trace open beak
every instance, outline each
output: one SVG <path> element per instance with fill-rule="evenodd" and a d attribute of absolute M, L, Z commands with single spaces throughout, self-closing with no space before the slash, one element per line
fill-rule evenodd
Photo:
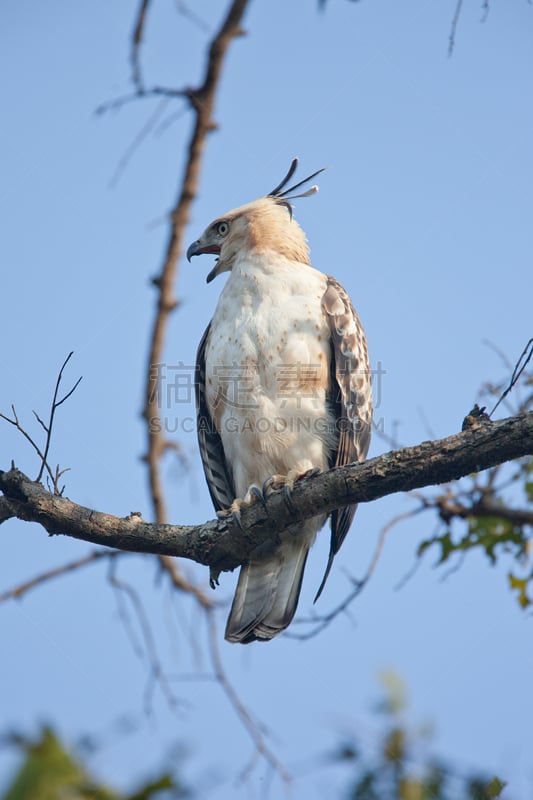
<path fill-rule="evenodd" d="M 201 240 L 197 240 L 189 246 L 186 256 L 189 263 L 192 257 L 204 254 L 211 254 L 220 255 L 220 247 L 216 245 L 203 245 Z"/>

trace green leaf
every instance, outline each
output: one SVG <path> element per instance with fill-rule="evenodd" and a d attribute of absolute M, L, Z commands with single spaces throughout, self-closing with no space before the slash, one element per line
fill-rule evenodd
<path fill-rule="evenodd" d="M 510 572 L 508 576 L 510 588 L 518 592 L 518 602 L 522 608 L 527 608 L 532 602 L 528 596 L 527 589 L 531 577 L 519 579 Z"/>
<path fill-rule="evenodd" d="M 439 536 L 432 537 L 431 539 L 421 542 L 417 550 L 417 556 L 420 557 L 431 545 L 435 544 L 439 545 L 441 551 L 437 563 L 439 565 L 445 562 L 451 554 L 457 550 L 457 545 L 455 545 L 452 539 L 451 532 L 447 531 L 447 532 Z"/>
<path fill-rule="evenodd" d="M 501 781 L 496 775 L 493 778 L 486 787 L 487 797 L 492 799 L 495 798 L 499 798 L 503 790 L 507 784 L 505 781 Z"/>

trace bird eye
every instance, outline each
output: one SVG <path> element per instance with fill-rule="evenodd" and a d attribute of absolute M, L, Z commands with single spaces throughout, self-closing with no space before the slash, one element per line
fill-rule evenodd
<path fill-rule="evenodd" d="M 220 236 L 224 237 L 228 232 L 229 230 L 229 226 L 228 222 L 224 221 L 221 221 L 217 226 L 217 232 Z"/>

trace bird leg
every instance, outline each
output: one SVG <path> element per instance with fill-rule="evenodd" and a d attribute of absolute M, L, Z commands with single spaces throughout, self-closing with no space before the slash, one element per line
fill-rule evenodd
<path fill-rule="evenodd" d="M 260 487 L 254 484 L 252 484 L 248 489 L 244 498 L 236 498 L 228 508 L 216 512 L 219 519 L 227 519 L 229 516 L 242 530 L 241 515 L 241 508 L 244 506 L 248 506 L 259 501 L 266 509 L 266 502 L 264 494 Z"/>
<path fill-rule="evenodd" d="M 268 493 L 283 489 L 284 493 L 284 497 L 287 505 L 291 511 L 296 511 L 293 503 L 291 494 L 295 483 L 306 478 L 315 476 L 321 472 L 320 467 L 315 467 L 302 472 L 295 470 L 289 470 L 286 476 L 276 474 L 268 478 L 264 483 L 262 489 L 264 497 Z"/>
<path fill-rule="evenodd" d="M 262 488 L 254 484 L 249 487 L 244 498 L 236 498 L 228 508 L 220 510 L 216 512 L 219 519 L 226 519 L 231 516 L 232 521 L 242 528 L 241 517 L 241 507 L 251 505 L 256 502 L 261 502 L 266 510 L 266 497 L 271 493 L 278 490 L 283 489 L 285 501 L 291 511 L 295 511 L 294 505 L 292 501 L 291 493 L 295 483 L 305 478 L 315 476 L 321 472 L 320 468 L 316 467 L 302 472 L 295 470 L 290 470 L 286 475 L 274 474 L 264 481 Z"/>

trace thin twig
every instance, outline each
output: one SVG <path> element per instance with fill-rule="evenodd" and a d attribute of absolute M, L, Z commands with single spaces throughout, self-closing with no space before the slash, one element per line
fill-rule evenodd
<path fill-rule="evenodd" d="M 285 766 L 279 760 L 267 745 L 259 723 L 253 719 L 250 713 L 241 701 L 237 692 L 229 680 L 224 669 L 218 647 L 218 635 L 215 617 L 213 611 L 208 611 L 207 616 L 209 651 L 216 680 L 222 688 L 235 712 L 253 741 L 256 751 L 275 771 L 286 785 L 290 784 L 291 777 Z M 243 780 L 249 771 L 250 766 L 242 774 Z"/>
<path fill-rule="evenodd" d="M 200 605 L 204 610 L 211 609 L 215 603 L 196 585 L 185 579 L 178 570 L 176 562 L 169 556 L 159 556 L 159 562 L 161 567 L 169 577 L 174 588 L 193 595 Z"/>
<path fill-rule="evenodd" d="M 169 705 L 173 710 L 177 707 L 178 701 L 171 689 L 159 658 L 153 632 L 147 615 L 138 592 L 130 585 L 117 577 L 112 563 L 108 578 L 110 583 L 117 592 L 117 599 L 119 603 L 119 612 L 124 623 L 135 653 L 141 658 L 143 654 L 147 655 L 151 669 L 145 695 L 145 710 L 148 715 L 151 711 L 151 689 L 152 681 L 159 685 Z M 120 591 L 128 598 L 136 614 L 143 640 L 143 648 L 140 648 L 133 634 L 133 630 L 127 619 L 127 611 L 125 606 L 120 603 Z"/>
<path fill-rule="evenodd" d="M 177 0 L 176 4 L 178 12 L 183 16 L 194 24 L 200 29 L 204 32 L 208 33 L 211 29 L 210 25 L 201 17 L 194 12 L 181 0 Z"/>
<path fill-rule="evenodd" d="M 511 361 L 507 355 L 496 343 L 489 339 L 484 339 L 483 342 L 486 346 L 493 350 L 494 353 L 499 357 L 503 364 L 507 369 L 512 369 L 513 365 Z"/>
<path fill-rule="evenodd" d="M 44 451 L 40 471 L 35 481 L 40 482 L 42 477 L 43 471 L 47 468 L 47 459 L 52 437 L 52 432 L 56 409 L 63 404 L 73 393 L 83 378 L 79 378 L 71 389 L 59 400 L 57 399 L 64 369 L 73 355 L 73 351 L 71 351 L 61 366 L 57 379 L 52 401 L 48 425 L 45 425 L 39 418 L 35 412 L 33 412 L 47 433 Z M 54 482 L 54 489 L 59 491 L 57 486 Z M 53 481 L 55 476 L 51 476 Z"/>
<path fill-rule="evenodd" d="M 162 120 L 154 132 L 154 137 L 158 137 L 162 135 L 171 125 L 179 119 L 186 113 L 187 109 L 183 107 L 178 110 L 168 115 L 166 119 Z"/>
<path fill-rule="evenodd" d="M 41 460 L 41 463 L 44 464 L 47 471 L 52 481 L 54 480 L 54 475 L 49 465 L 47 464 L 43 453 L 37 444 L 28 432 L 23 428 L 19 422 L 14 405 L 11 406 L 13 415 L 13 419 L 0 412 L 0 418 L 6 421 L 12 425 L 23 435 L 33 448 Z M 44 424 L 39 420 L 42 426 Z"/>
<path fill-rule="evenodd" d="M 114 188 L 117 184 L 120 178 L 134 154 L 153 129 L 164 112 L 167 106 L 168 98 L 162 98 L 156 107 L 153 113 L 133 139 L 121 158 L 120 158 L 114 173 L 110 181 L 110 188 Z"/>
<path fill-rule="evenodd" d="M 349 606 L 365 587 L 373 574 L 376 568 L 383 549 L 386 537 L 390 530 L 401 521 L 412 517 L 424 509 L 418 508 L 399 514 L 393 518 L 381 529 L 376 547 L 368 568 L 362 579 L 352 578 L 353 588 L 340 604 L 335 607 L 332 611 L 325 615 L 314 617 L 297 619 L 294 624 L 314 624 L 314 628 L 304 634 L 297 634 L 289 632 L 285 633 L 285 637 L 303 640 L 312 638 L 329 626 L 332 621 L 342 612 L 346 612 Z"/>
<path fill-rule="evenodd" d="M 123 551 L 96 550 L 82 558 L 67 563 L 44 572 L 27 581 L 1 593 L 0 594 L 0 603 L 10 599 L 19 599 L 28 592 L 48 581 L 83 567 L 87 565 L 103 559 L 109 559 L 111 560 L 127 554 Z"/>
<path fill-rule="evenodd" d="M 511 391 L 521 376 L 533 355 L 533 336 L 527 343 L 514 367 L 512 375 L 509 384 L 488 416 L 492 418 L 492 416 L 500 404 L 507 396 Z"/>
<path fill-rule="evenodd" d="M 159 86 L 154 86 L 148 89 L 138 89 L 126 95 L 121 96 L 105 102 L 96 107 L 94 113 L 98 115 L 104 114 L 110 111 L 121 109 L 123 106 L 135 101 L 159 97 L 160 98 L 173 99 L 171 98 L 187 99 L 192 102 L 193 98 L 193 92 L 189 89 L 176 89 Z"/>
<path fill-rule="evenodd" d="M 453 18 L 452 20 L 449 38 L 448 55 L 451 58 L 455 45 L 455 41 L 456 33 L 462 9 L 463 0 L 457 0 L 457 2 Z"/>
<path fill-rule="evenodd" d="M 137 89 L 142 89 L 142 76 L 140 67 L 139 54 L 140 46 L 143 38 L 149 4 L 151 0 L 141 0 L 138 12 L 135 21 L 132 37 L 130 56 L 130 61 L 132 69 L 132 80 Z"/>

